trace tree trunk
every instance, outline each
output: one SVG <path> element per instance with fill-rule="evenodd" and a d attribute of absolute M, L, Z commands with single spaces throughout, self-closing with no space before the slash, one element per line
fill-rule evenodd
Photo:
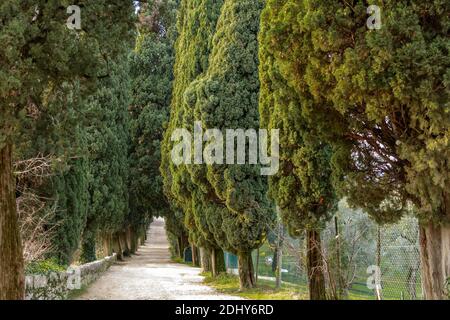
<path fill-rule="evenodd" d="M 120 235 L 119 232 L 116 232 L 112 237 L 113 246 L 113 250 L 117 255 L 117 260 L 119 260 L 119 261 L 123 260 L 123 251 L 120 239 Z"/>
<path fill-rule="evenodd" d="M 326 300 L 325 281 L 323 270 L 323 263 L 321 250 L 321 246 L 320 233 L 316 231 L 312 230 L 307 230 L 307 261 L 309 289 L 310 300 Z"/>
<path fill-rule="evenodd" d="M 181 237 L 177 237 L 177 252 L 178 258 L 183 258 L 183 256 L 182 241 Z"/>
<path fill-rule="evenodd" d="M 215 277 L 221 273 L 226 272 L 226 268 L 225 263 L 223 250 L 219 248 L 219 249 L 216 248 L 211 250 L 211 252 L 212 276 Z"/>
<path fill-rule="evenodd" d="M 103 253 L 105 256 L 110 256 L 113 254 L 112 239 L 112 235 L 109 233 L 102 235 L 103 249 Z"/>
<path fill-rule="evenodd" d="M 129 228 L 130 238 L 130 250 L 132 254 L 135 254 L 138 250 L 138 244 L 139 238 L 138 233 L 136 229 L 132 227 Z"/>
<path fill-rule="evenodd" d="M 199 266 L 200 264 L 198 260 L 197 249 L 198 248 L 194 245 L 191 245 L 192 257 L 192 262 L 193 266 Z"/>
<path fill-rule="evenodd" d="M 338 298 L 341 299 L 344 295 L 344 284 L 341 263 L 341 250 L 340 233 L 338 221 L 338 217 L 336 215 L 334 219 L 335 228 L 336 250 L 336 259 L 337 263 L 336 264 L 337 282 L 338 288 L 337 292 L 338 294 Z"/>
<path fill-rule="evenodd" d="M 128 226 L 125 230 L 124 234 L 127 248 L 128 248 L 130 256 L 133 252 L 132 245 L 132 235 L 131 226 Z"/>
<path fill-rule="evenodd" d="M 280 220 L 278 224 L 277 249 L 277 259 L 276 266 L 277 264 L 276 273 L 276 289 L 280 289 L 281 288 L 282 268 L 282 261 L 283 249 L 282 251 L 283 245 L 283 226 Z"/>
<path fill-rule="evenodd" d="M 430 222 L 430 223 L 420 226 L 420 244 L 421 266 L 423 294 L 425 299 L 430 300 L 441 300 L 449 297 L 445 293 L 445 283 L 450 277 L 450 226 L 437 226 Z"/>
<path fill-rule="evenodd" d="M 377 245 L 376 264 L 378 267 L 380 271 L 380 278 L 382 274 L 381 269 L 381 229 L 379 225 L 377 228 Z M 380 283 L 375 286 L 375 293 L 377 300 L 382 300 L 382 288 L 381 277 L 380 279 Z"/>
<path fill-rule="evenodd" d="M 275 273 L 277 269 L 278 255 L 278 246 L 276 243 L 276 247 L 275 247 L 272 259 L 272 263 L 271 268 L 272 268 L 272 272 Z"/>
<path fill-rule="evenodd" d="M 0 150 L 0 300 L 19 300 L 24 298 L 25 287 L 24 284 L 24 271 L 23 254 L 18 223 L 18 218 L 16 210 L 15 183 L 12 165 L 12 145 L 8 144 Z"/>
<path fill-rule="evenodd" d="M 128 245 L 127 236 L 126 228 L 125 230 L 120 232 L 119 240 L 120 240 L 122 251 L 124 256 L 128 257 L 132 254 L 130 254 L 130 249 Z"/>
<path fill-rule="evenodd" d="M 260 250 L 260 248 L 258 248 L 257 251 L 256 259 L 255 276 L 255 284 L 257 284 L 258 283 L 259 269 Z"/>
<path fill-rule="evenodd" d="M 138 245 L 141 246 L 141 245 L 145 245 L 147 237 L 147 234 L 148 228 L 142 227 L 139 231 L 139 241 Z"/>
<path fill-rule="evenodd" d="M 203 271 L 204 272 L 208 272 L 212 271 L 211 262 L 211 252 L 209 249 L 202 247 L 200 249 L 200 253 L 201 267 Z"/>
<path fill-rule="evenodd" d="M 184 253 L 186 248 L 190 246 L 187 235 L 183 232 L 182 236 L 180 237 L 181 241 L 181 258 L 185 259 L 184 258 Z"/>
<path fill-rule="evenodd" d="M 253 267 L 253 263 L 251 255 L 251 251 L 246 251 L 248 252 L 239 252 L 238 255 L 238 265 L 240 284 L 240 289 L 242 290 L 249 289 L 255 287 L 254 271 Z"/>

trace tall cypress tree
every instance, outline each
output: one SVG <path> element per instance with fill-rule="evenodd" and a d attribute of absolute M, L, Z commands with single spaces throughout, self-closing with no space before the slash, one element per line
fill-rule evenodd
<path fill-rule="evenodd" d="M 131 69 L 132 85 L 132 100 L 130 111 L 132 119 L 131 125 L 130 176 L 130 202 L 131 212 L 135 216 L 133 229 L 135 234 L 141 232 L 146 227 L 140 223 L 150 220 L 151 216 L 166 215 L 171 215 L 171 208 L 163 192 L 162 177 L 159 170 L 161 159 L 161 143 L 164 127 L 164 123 L 168 121 L 170 101 L 172 90 L 174 55 L 174 44 L 176 36 L 176 21 L 178 1 L 168 0 L 164 1 L 151 1 L 141 9 L 136 47 L 129 57 Z"/>
<path fill-rule="evenodd" d="M 229 0 L 224 2 L 214 38 L 209 67 L 205 75 L 199 79 L 186 95 L 190 104 L 194 106 L 195 116 L 199 116 L 205 128 L 215 128 L 223 131 L 238 129 L 259 129 L 258 99 L 259 95 L 258 64 L 258 44 L 259 18 L 263 5 L 263 1 L 241 1 Z M 238 255 L 240 283 L 241 288 L 250 288 L 255 285 L 254 272 L 251 251 L 261 245 L 266 235 L 268 225 L 273 222 L 274 212 L 267 198 L 267 179 L 260 175 L 260 166 L 241 164 L 216 164 L 208 165 L 206 174 L 197 172 L 197 181 L 206 179 L 210 187 L 203 183 L 203 191 L 221 205 L 217 205 L 209 219 L 212 220 L 211 227 L 216 239 L 221 239 L 225 234 L 223 246 Z M 206 203 L 207 208 L 215 208 Z M 227 149 L 224 141 L 223 150 Z"/>
<path fill-rule="evenodd" d="M 295 11 L 291 11 L 287 1 L 274 0 L 267 3 L 261 18 L 260 49 L 260 72 L 261 86 L 260 109 L 262 127 L 280 130 L 280 169 L 277 175 L 270 177 L 270 194 L 280 208 L 280 213 L 290 232 L 294 236 L 298 236 L 306 230 L 308 250 L 307 249 L 309 286 L 310 300 L 326 299 L 323 261 L 320 238 L 320 232 L 336 205 L 336 198 L 333 187 L 333 172 L 331 162 L 333 151 L 330 145 L 322 139 L 315 122 L 310 122 L 308 115 L 313 109 L 315 113 L 325 106 L 300 94 L 283 72 L 285 67 L 279 56 L 288 55 L 293 48 L 283 47 L 283 43 L 279 43 L 281 33 L 290 36 L 291 19 L 295 19 Z M 284 51 L 278 51 L 282 46 Z"/>
<path fill-rule="evenodd" d="M 59 1 L 29 1 L 25 3 L 12 0 L 4 0 L 0 7 L 0 38 L 4 44 L 0 50 L 0 180 L 0 298 L 19 299 L 23 297 L 24 285 L 22 253 L 16 215 L 14 181 L 12 170 L 14 135 L 22 117 L 27 114 L 27 107 L 33 105 L 42 110 L 46 108 L 45 97 L 66 82 L 71 83 L 81 78 L 83 87 L 100 75 L 99 71 L 106 65 L 106 60 L 117 53 L 116 45 L 119 40 L 130 35 L 133 25 L 133 2 L 99 0 L 82 5 L 83 17 L 82 23 L 83 29 L 79 31 L 67 29 L 67 8 L 60 6 Z"/>
<path fill-rule="evenodd" d="M 111 234 L 120 231 L 124 226 L 124 221 L 129 212 L 128 205 L 128 171 L 129 119 L 128 109 L 130 102 L 130 87 L 129 70 L 126 57 L 122 56 L 118 60 L 111 63 L 110 77 L 101 80 L 100 89 L 86 102 L 87 108 L 86 113 L 88 117 L 86 128 L 86 132 L 88 143 L 89 165 L 89 172 L 90 176 L 89 191 L 90 196 L 86 227 L 83 233 L 83 243 L 82 260 L 88 262 L 96 259 L 96 245 L 97 239 L 101 234 L 103 241 L 108 242 Z M 106 245 L 105 251 L 109 251 Z"/>
<path fill-rule="evenodd" d="M 212 236 L 208 227 L 205 223 L 204 214 L 199 211 L 200 202 L 194 200 L 194 195 L 200 193 L 194 182 L 186 165 L 176 166 L 171 159 L 171 152 L 174 144 L 171 140 L 172 133 L 178 128 L 185 128 L 189 130 L 194 125 L 193 111 L 189 105 L 185 103 L 185 92 L 192 82 L 206 71 L 208 67 L 212 39 L 223 1 L 198 0 L 194 1 L 181 1 L 177 26 L 179 36 L 176 43 L 176 57 L 174 69 L 174 82 L 170 116 L 170 121 L 166 130 L 162 147 L 161 172 L 163 176 L 165 193 L 184 214 L 183 223 L 189 232 L 189 238 L 192 243 L 198 246 L 212 247 L 217 253 L 217 257 L 224 257 L 217 242 Z M 220 262 L 221 270 L 224 270 L 224 264 Z"/>

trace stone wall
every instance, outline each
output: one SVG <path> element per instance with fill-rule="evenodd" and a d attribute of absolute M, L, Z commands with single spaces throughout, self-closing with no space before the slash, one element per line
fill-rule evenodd
<path fill-rule="evenodd" d="M 26 293 L 25 295 L 27 300 L 58 300 L 67 299 L 71 291 L 80 289 L 86 287 L 100 277 L 102 273 L 106 271 L 116 260 L 116 254 L 113 254 L 112 256 L 83 265 L 70 267 L 64 272 L 54 272 L 44 275 L 30 275 L 26 276 Z"/>

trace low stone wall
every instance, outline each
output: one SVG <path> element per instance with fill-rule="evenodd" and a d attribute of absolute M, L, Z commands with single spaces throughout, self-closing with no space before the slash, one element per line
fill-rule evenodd
<path fill-rule="evenodd" d="M 25 295 L 27 300 L 61 300 L 66 299 L 71 291 L 80 289 L 87 286 L 93 282 L 116 261 L 116 253 L 115 255 L 96 261 L 78 266 L 70 267 L 64 272 L 52 272 L 46 275 L 30 275 L 26 276 L 26 291 Z"/>

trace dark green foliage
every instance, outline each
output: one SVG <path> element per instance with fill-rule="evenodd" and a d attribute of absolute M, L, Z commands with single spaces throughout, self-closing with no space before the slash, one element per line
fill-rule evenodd
<path fill-rule="evenodd" d="M 264 1 L 225 1 L 221 11 L 213 41 L 212 50 L 209 58 L 210 64 L 206 73 L 193 84 L 186 93 L 187 103 L 194 109 L 193 118 L 200 120 L 205 128 L 216 128 L 224 132 L 228 129 L 259 129 L 258 99 L 259 95 L 258 64 L 258 45 L 259 17 Z M 221 246 L 239 255 L 240 261 L 241 283 L 242 287 L 252 287 L 254 283 L 251 275 L 252 269 L 251 260 L 247 259 L 248 253 L 260 246 L 267 232 L 267 226 L 272 223 L 274 212 L 267 198 L 267 178 L 260 175 L 260 166 L 247 164 L 219 165 L 207 165 L 207 172 L 201 169 L 193 170 L 196 183 L 200 185 L 204 196 L 214 201 L 215 206 L 205 203 L 213 211 L 206 220 L 210 222 L 210 230 L 213 230 L 216 240 L 226 238 L 226 244 L 219 242 Z"/>
<path fill-rule="evenodd" d="M 77 249 L 86 220 L 88 205 L 88 159 L 84 154 L 87 141 L 82 123 L 83 116 L 78 97 L 94 91 L 97 77 L 107 75 L 109 60 L 115 57 L 123 48 L 117 45 L 118 41 L 130 41 L 133 33 L 133 3 L 120 1 L 98 1 L 81 4 L 82 10 L 82 30 L 69 30 L 66 24 L 68 3 L 57 1 L 29 1 L 25 2 L 8 0 L 0 4 L 0 38 L 3 44 L 0 52 L 0 148 L 12 144 L 27 146 L 41 154 L 49 154 L 56 153 L 62 156 L 57 173 L 45 191 L 51 201 L 57 204 L 56 212 L 57 232 L 55 243 L 56 254 L 61 262 L 71 262 L 73 253 Z M 52 146 L 43 145 L 38 149 L 38 143 L 44 141 L 53 142 Z M 67 135 L 57 135 L 66 131 L 76 138 L 66 139 Z M 20 149 L 21 154 L 37 155 L 25 149 Z M 29 136 L 38 136 L 38 140 L 24 140 Z M 69 4 L 78 5 L 78 1 Z M 37 130 L 30 133 L 26 130 Z"/>
<path fill-rule="evenodd" d="M 131 127 L 132 143 L 130 153 L 130 195 L 131 193 L 130 204 L 133 214 L 154 216 L 170 214 L 170 207 L 163 193 L 162 179 L 159 169 L 161 158 L 161 144 L 164 123 L 168 121 L 173 79 L 174 50 L 173 48 L 176 35 L 175 25 L 177 9 L 177 1 L 162 1 L 149 4 L 143 11 L 139 28 L 140 34 L 134 51 L 129 57 L 131 69 L 132 85 L 132 101 L 130 112 L 132 118 Z"/>
<path fill-rule="evenodd" d="M 52 255 L 56 256 L 61 264 L 70 264 L 73 260 L 73 255 L 79 246 L 84 227 L 85 227 L 89 202 L 88 188 L 89 184 L 88 171 L 89 173 L 88 160 L 85 158 L 80 158 L 69 162 L 66 170 L 54 177 L 52 182 L 53 192 L 50 196 L 53 196 L 56 203 L 56 212 L 53 223 L 57 225 L 55 238 L 53 239 L 54 251 Z"/>
<path fill-rule="evenodd" d="M 200 246 L 213 249 L 218 247 L 247 256 L 251 250 L 259 246 L 266 233 L 266 222 L 270 222 L 273 214 L 266 196 L 266 179 L 260 176 L 259 167 L 247 165 L 214 166 L 181 164 L 177 166 L 171 161 L 171 151 L 174 144 L 170 141 L 173 130 L 181 128 L 193 131 L 195 121 L 202 121 L 205 128 L 231 129 L 244 128 L 259 128 L 258 103 L 259 81 L 258 83 L 257 34 L 259 27 L 259 14 L 263 3 L 227 1 L 223 3 L 216 1 L 182 1 L 178 23 L 179 35 L 176 45 L 176 55 L 174 89 L 170 122 L 164 139 L 161 170 L 164 178 L 165 192 L 184 212 L 184 225 L 189 231 L 190 240 Z M 243 286 L 252 286 L 251 265 L 246 265 L 246 273 Z"/>
<path fill-rule="evenodd" d="M 172 162 L 171 155 L 173 144 L 170 140 L 174 129 L 181 128 L 192 130 L 194 124 L 193 111 L 185 102 L 185 91 L 194 80 L 207 70 L 212 40 L 220 10 L 223 1 L 198 0 L 196 1 L 181 1 L 177 26 L 178 36 L 175 48 L 176 52 L 176 59 L 174 69 L 174 78 L 173 93 L 171 105 L 170 121 L 166 130 L 162 147 L 162 155 L 161 172 L 163 177 L 165 194 L 184 214 L 183 223 L 189 232 L 190 240 L 198 245 L 207 246 L 216 246 L 215 241 L 207 227 L 204 212 L 199 215 L 199 206 L 203 206 L 205 199 L 193 200 L 193 193 L 199 195 L 200 191 L 191 177 L 186 165 L 175 166 Z"/>
<path fill-rule="evenodd" d="M 13 0 L 5 0 L 0 7 L 0 17 L 1 25 L 0 38 L 3 44 L 0 54 L 0 148 L 11 137 L 28 111 L 27 109 L 32 103 L 41 111 L 46 110 L 46 98 L 53 92 L 57 92 L 63 84 L 75 82 L 81 78 L 83 87 L 93 85 L 96 76 L 104 75 L 108 59 L 115 56 L 120 50 L 117 45 L 118 39 L 125 39 L 132 35 L 133 15 L 133 2 L 101 0 L 82 5 L 83 10 L 82 31 L 69 30 L 66 25 L 67 17 L 67 6 L 61 5 L 60 1 L 28 1 L 24 3 Z M 69 4 L 77 5 L 78 1 Z"/>
<path fill-rule="evenodd" d="M 130 87 L 129 71 L 126 58 L 121 57 L 122 61 L 111 63 L 110 76 L 101 80 L 100 87 L 96 94 L 89 99 L 86 112 L 88 116 L 86 131 L 88 141 L 90 183 L 89 188 L 90 200 L 86 226 L 83 236 L 83 245 L 82 260 L 91 261 L 95 260 L 97 234 L 110 234 L 122 229 L 125 219 L 129 214 L 128 201 L 128 183 L 129 167 L 128 163 L 129 127 L 129 120 L 128 107 L 130 103 L 129 93 Z"/>

